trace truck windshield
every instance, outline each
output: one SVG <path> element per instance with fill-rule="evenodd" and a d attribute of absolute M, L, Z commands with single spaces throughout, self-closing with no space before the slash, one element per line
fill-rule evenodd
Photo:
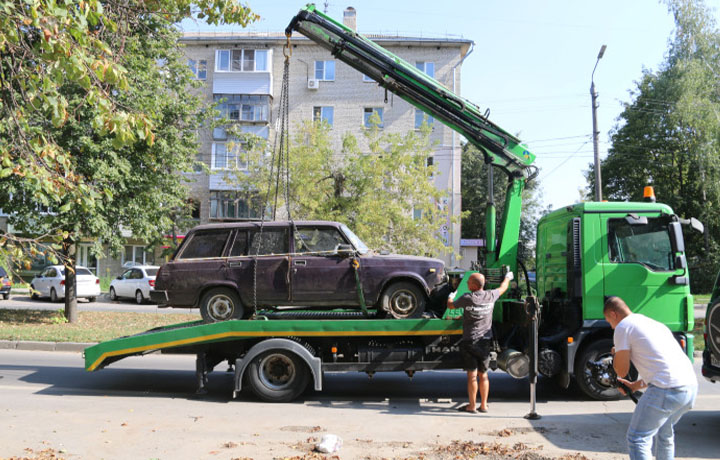
<path fill-rule="evenodd" d="M 671 248 L 670 237 L 666 219 L 656 218 L 648 218 L 648 223 L 643 225 L 631 225 L 624 219 L 610 219 L 608 237 L 610 261 L 618 263 L 640 263 L 655 271 L 673 271 L 673 256 Z"/>
<path fill-rule="evenodd" d="M 342 224 L 341 229 L 346 236 L 351 242 L 356 249 L 360 254 L 366 254 L 370 249 L 361 241 L 359 237 L 352 232 L 346 225 Z"/>

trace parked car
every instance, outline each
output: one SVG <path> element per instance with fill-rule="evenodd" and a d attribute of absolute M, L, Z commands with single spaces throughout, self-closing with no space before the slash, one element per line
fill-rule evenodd
<path fill-rule="evenodd" d="M 704 335 L 705 343 L 705 348 L 703 355 L 702 375 L 708 380 L 714 383 L 720 381 L 720 275 L 719 273 L 707 307 L 705 318 L 705 331 Z"/>
<path fill-rule="evenodd" d="M 38 299 L 42 297 L 49 297 L 52 302 L 57 302 L 65 297 L 65 268 L 61 265 L 53 265 L 47 267 L 32 279 L 31 284 L 31 299 Z M 76 278 L 77 298 L 86 298 L 93 303 L 100 294 L 100 281 L 90 270 L 84 267 L 76 266 Z"/>
<path fill-rule="evenodd" d="M 357 281 L 359 277 L 366 306 L 380 314 L 398 318 L 418 318 L 424 313 L 433 289 L 446 283 L 447 278 L 442 260 L 423 257 L 375 254 L 345 224 L 323 221 L 279 222 L 253 222 L 201 225 L 191 230 L 170 261 L 160 268 L 151 296 L 159 305 L 188 308 L 199 307 L 205 322 L 211 322 L 249 317 L 256 308 L 287 306 L 361 308 Z"/>
<path fill-rule="evenodd" d="M 10 294 L 12 285 L 12 280 L 10 275 L 6 271 L 3 267 L 0 267 L 0 294 L 2 295 L 3 299 L 7 300 Z"/>
<path fill-rule="evenodd" d="M 134 298 L 137 304 L 141 304 L 150 299 L 150 291 L 154 288 L 156 276 L 159 266 L 140 265 L 130 267 L 121 275 L 111 282 L 109 290 L 109 299 L 114 301 L 120 298 Z"/>

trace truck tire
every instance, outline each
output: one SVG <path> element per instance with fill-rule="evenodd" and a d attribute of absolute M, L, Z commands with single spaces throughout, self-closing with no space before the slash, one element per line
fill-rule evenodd
<path fill-rule="evenodd" d="M 615 400 L 624 397 L 617 388 L 610 386 L 608 382 L 604 379 L 596 380 L 588 368 L 586 363 L 612 359 L 611 350 L 613 343 L 612 339 L 604 338 L 595 340 L 586 347 L 576 361 L 575 370 L 575 379 L 581 391 L 591 398 L 597 400 Z"/>
<path fill-rule="evenodd" d="M 416 318 L 420 318 L 425 311 L 427 300 L 425 293 L 415 283 L 404 281 L 398 281 L 390 284 L 384 291 L 381 298 L 381 305 L 383 310 L 387 312 L 390 316 L 397 319 Z"/>
<path fill-rule="evenodd" d="M 278 349 L 265 351 L 253 359 L 249 364 L 245 374 L 249 386 L 253 392 L 259 399 L 269 402 L 289 402 L 305 391 L 309 382 L 309 374 L 306 364 L 296 355 L 289 351 Z"/>
<path fill-rule="evenodd" d="M 203 295 L 200 305 L 201 315 L 205 323 L 211 323 L 234 319 L 241 319 L 244 314 L 244 309 L 238 295 L 232 290 L 228 288 L 212 288 Z"/>
<path fill-rule="evenodd" d="M 717 302 L 708 309 L 706 319 L 706 327 L 707 335 L 706 342 L 711 354 L 715 357 L 720 359 L 720 302 Z"/>

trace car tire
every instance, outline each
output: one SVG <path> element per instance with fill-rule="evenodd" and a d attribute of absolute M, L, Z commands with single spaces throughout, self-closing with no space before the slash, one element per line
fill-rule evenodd
<path fill-rule="evenodd" d="M 405 281 L 392 282 L 383 292 L 381 299 L 381 307 L 390 316 L 397 319 L 416 318 L 420 318 L 425 311 L 427 301 L 427 297 L 420 287 L 414 283 Z"/>
<path fill-rule="evenodd" d="M 112 301 L 116 301 L 118 300 L 118 296 L 116 294 L 114 287 L 110 287 L 109 292 L 109 299 Z"/>
<path fill-rule="evenodd" d="M 32 300 L 37 300 L 39 299 L 39 295 L 38 295 L 36 290 L 32 284 L 31 284 L 30 288 L 31 290 L 31 296 L 30 296 Z"/>
<path fill-rule="evenodd" d="M 144 303 L 145 301 L 145 299 L 141 291 L 141 290 L 138 289 L 135 294 L 135 299 L 136 303 L 140 305 Z"/>
<path fill-rule="evenodd" d="M 55 288 L 51 288 L 50 294 L 50 298 L 51 302 L 56 303 L 60 301 L 60 299 L 57 295 Z"/>
<path fill-rule="evenodd" d="M 605 380 L 596 380 L 587 365 L 590 361 L 594 362 L 606 360 L 612 360 L 611 349 L 613 346 L 613 340 L 608 338 L 601 338 L 593 341 L 584 349 L 576 361 L 575 370 L 575 379 L 581 391 L 592 399 L 605 401 L 621 399 L 623 396 L 617 388 L 610 386 Z"/>
<path fill-rule="evenodd" d="M 261 400 L 269 402 L 287 402 L 291 401 L 301 394 L 307 388 L 310 376 L 306 364 L 295 354 L 286 350 L 277 349 L 265 351 L 253 359 L 249 364 L 245 374 L 246 381 L 254 394 Z"/>
<path fill-rule="evenodd" d="M 91 303 L 96 301 L 96 297 L 88 297 L 88 302 L 90 302 Z"/>
<path fill-rule="evenodd" d="M 242 319 L 245 311 L 236 292 L 228 288 L 212 288 L 203 295 L 200 305 L 201 315 L 205 323 L 211 323 L 234 319 Z"/>
<path fill-rule="evenodd" d="M 3 294 L 3 298 L 4 300 L 8 300 L 9 298 L 9 294 Z"/>

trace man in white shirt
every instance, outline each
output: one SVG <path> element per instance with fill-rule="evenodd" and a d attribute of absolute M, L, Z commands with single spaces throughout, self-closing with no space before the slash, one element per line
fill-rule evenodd
<path fill-rule="evenodd" d="M 646 391 L 640 399 L 631 419 L 627 434 L 630 460 L 644 460 L 652 458 L 652 441 L 656 438 L 656 459 L 661 460 L 672 460 L 674 456 L 674 426 L 683 415 L 693 407 L 697 392 L 697 381 L 692 364 L 681 348 L 670 330 L 664 325 L 643 315 L 633 313 L 624 301 L 618 297 L 610 297 L 604 304 L 604 316 L 614 330 L 614 368 L 620 381 L 632 391 L 647 387 Z M 631 361 L 638 371 L 640 378 L 633 382 L 624 379 L 630 370 Z"/>

